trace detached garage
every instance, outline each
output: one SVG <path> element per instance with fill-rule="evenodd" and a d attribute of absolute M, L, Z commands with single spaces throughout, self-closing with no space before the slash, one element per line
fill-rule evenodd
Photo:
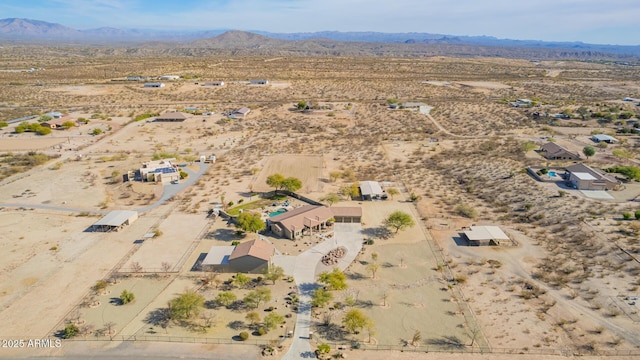
<path fill-rule="evenodd" d="M 126 210 L 116 210 L 110 212 L 102 218 L 92 225 L 92 231 L 101 232 L 107 232 L 118 231 L 123 227 L 131 224 L 138 219 L 138 212 L 134 211 Z"/>

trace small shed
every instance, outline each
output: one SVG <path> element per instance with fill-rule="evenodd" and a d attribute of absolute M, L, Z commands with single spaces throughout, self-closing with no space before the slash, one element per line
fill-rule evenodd
<path fill-rule="evenodd" d="M 375 181 L 362 181 L 359 186 L 362 199 L 367 200 L 382 199 L 385 194 L 384 193 L 381 186 L 380 186 L 379 182 Z"/>
<path fill-rule="evenodd" d="M 463 234 L 466 239 L 470 245 L 474 246 L 493 245 L 500 245 L 511 241 L 509 237 L 497 226 L 471 226 L 467 232 L 466 230 Z"/>
<path fill-rule="evenodd" d="M 110 212 L 102 218 L 92 225 L 92 230 L 98 232 L 108 232 L 117 231 L 126 225 L 132 224 L 138 217 L 138 212 L 129 210 L 115 210 Z"/>
<path fill-rule="evenodd" d="M 593 135 L 591 139 L 595 142 L 599 143 L 602 142 L 608 143 L 610 144 L 615 143 L 619 141 L 618 139 L 608 135 L 602 134 L 595 134 L 597 135 Z"/>
<path fill-rule="evenodd" d="M 232 115 L 244 117 L 250 113 L 251 109 L 247 107 L 242 107 L 238 109 L 237 109 L 232 112 Z"/>

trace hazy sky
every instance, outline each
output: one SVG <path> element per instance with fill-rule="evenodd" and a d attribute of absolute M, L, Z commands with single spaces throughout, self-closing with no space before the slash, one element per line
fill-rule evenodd
<path fill-rule="evenodd" d="M 387 1 L 367 0 L 0 0 L 0 18 L 20 17 L 52 22 L 79 29 L 105 27 L 185 30 L 215 30 L 220 29 L 261 30 L 273 32 L 309 32 L 329 30 L 344 31 L 412 32 L 424 32 L 457 35 L 486 35 L 501 38 L 558 41 L 581 41 L 590 43 L 640 45 L 640 0 L 397 0 Z"/>

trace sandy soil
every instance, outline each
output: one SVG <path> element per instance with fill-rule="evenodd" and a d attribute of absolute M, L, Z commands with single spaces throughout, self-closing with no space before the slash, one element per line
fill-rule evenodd
<path fill-rule="evenodd" d="M 303 183 L 302 193 L 316 192 L 321 191 L 322 187 L 320 180 L 323 176 L 323 160 L 322 156 L 312 155 L 308 156 L 300 155 L 277 155 L 267 158 L 260 172 L 253 183 L 254 191 L 269 191 L 274 190 L 266 184 L 267 177 L 278 172 L 285 177 L 297 177 Z"/>
<path fill-rule="evenodd" d="M 534 63 L 505 59 L 448 59 L 439 57 L 426 59 L 287 59 L 287 69 L 279 62 L 255 58 L 211 59 L 212 65 L 224 62 L 225 66 L 202 66 L 203 77 L 244 79 L 249 68 L 281 75 L 291 87 L 233 84 L 211 91 L 177 81 L 158 91 L 128 84 L 106 85 L 93 64 L 47 71 L 53 82 L 88 83 L 48 87 L 12 86 L 3 88 L 3 96 L 30 110 L 52 111 L 61 105 L 79 110 L 72 117 L 100 114 L 113 120 L 94 120 L 87 126 L 41 138 L 28 134 L 10 136 L 5 128 L 0 149 L 21 150 L 9 141 L 20 140 L 26 147 L 41 146 L 62 155 L 60 168 L 47 163 L 1 186 L 0 201 L 42 207 L 35 210 L 3 209 L 0 213 L 0 249 L 5 254 L 0 262 L 0 322 L 12 326 L 0 328 L 0 336 L 48 336 L 74 317 L 72 310 L 91 296 L 90 287 L 117 266 L 129 267 L 132 260 L 151 268 L 190 255 L 178 274 L 156 278 L 132 277 L 111 286 L 96 308 L 86 308 L 85 322 L 102 329 L 106 313 L 121 334 L 155 335 L 145 317 L 184 290 L 202 286 L 201 276 L 190 269 L 211 245 L 236 240 L 235 230 L 218 220 L 191 254 L 189 248 L 205 225 L 205 211 L 221 202 L 249 201 L 251 188 L 266 187 L 263 180 L 274 171 L 303 179 L 302 193 L 317 198 L 350 182 L 344 179 L 328 183 L 329 171 L 352 170 L 356 180 L 390 180 L 421 197 L 415 219 L 424 219 L 445 257 L 428 252 L 429 236 L 414 228 L 382 241 L 374 231 L 393 208 L 414 212 L 411 204 L 400 202 L 408 193 L 386 203 L 365 203 L 364 226 L 375 241 L 349 268 L 350 283 L 359 290 L 365 311 L 378 322 L 376 342 L 398 344 L 420 329 L 426 342 L 448 334 L 468 343 L 470 325 L 459 310 L 470 306 L 493 347 L 529 352 L 552 350 L 586 353 L 592 350 L 636 349 L 640 344 L 636 309 L 623 298 L 638 293 L 638 265 L 629 255 L 639 251 L 633 223 L 620 220 L 621 212 L 637 210 L 637 204 L 592 201 L 570 194 L 566 196 L 520 172 L 527 164 L 540 164 L 537 158 L 519 151 L 521 142 L 550 135 L 576 152 L 591 142 L 587 137 L 598 128 L 613 132 L 616 125 L 577 120 L 571 122 L 585 127 L 569 127 L 531 118 L 529 109 L 513 109 L 501 100 L 538 96 L 551 114 L 583 104 L 596 112 L 615 105 L 638 111 L 618 101 L 638 87 L 627 80 L 637 76 L 634 69 L 614 68 L 604 64 L 565 62 Z M 159 152 L 175 154 L 187 165 L 201 155 L 215 154 L 218 159 L 205 176 L 166 205 L 144 214 L 136 223 L 115 234 L 99 234 L 83 232 L 95 219 L 53 207 L 98 211 L 141 206 L 159 191 L 135 186 L 129 198 L 121 197 L 130 191 L 108 179 L 114 171 L 129 171 Z M 182 123 L 129 122 L 132 116 L 194 105 L 222 110 L 248 105 L 253 111 L 246 119 L 227 120 L 220 116 L 196 117 Z M 476 222 L 500 225 L 517 238 L 519 246 L 506 249 L 482 249 L 459 246 L 455 241 L 457 230 Z M 637 135 L 624 135 L 624 142 L 598 153 L 589 163 L 601 167 L 636 161 L 615 159 L 612 149 L 624 149 L 637 158 Z M 387 110 L 386 99 L 391 97 L 406 101 L 426 99 L 440 128 L 422 114 Z M 227 322 L 244 319 L 244 313 L 221 312 L 220 320 L 209 336 L 230 337 L 237 332 Z M 166 59 L 144 59 L 144 64 L 132 60 L 122 64 L 129 70 L 168 73 Z M 323 99 L 334 108 L 304 114 L 290 110 L 291 104 L 304 99 Z M 108 302 L 126 286 L 135 290 L 137 301 L 129 307 L 118 307 Z M 447 79 L 467 86 L 426 86 L 414 79 Z M 158 226 L 165 234 L 138 247 L 134 242 Z M 460 204 L 467 204 L 477 211 L 476 219 L 461 218 L 455 208 Z M 382 266 L 374 280 L 367 268 L 374 250 Z M 485 355 L 419 354 L 427 358 L 490 358 Z M 279 305 L 290 284 L 281 281 L 272 288 Z M 442 267 L 458 278 L 458 284 L 440 283 Z M 202 336 L 177 326 L 168 329 L 175 336 Z M 390 288 L 389 305 L 381 305 L 381 289 Z M 105 136 L 86 136 L 94 126 L 106 131 Z M 290 242 L 279 241 L 286 252 L 296 253 Z M 104 160 L 116 154 L 127 154 L 126 160 Z M 389 353 L 367 352 L 367 356 L 389 358 Z M 219 291 L 211 288 L 203 290 L 209 300 Z M 177 71 L 195 64 L 184 58 Z M 1 81 L 16 81 L 12 74 L 3 74 Z M 372 80 L 361 74 L 378 74 Z M 365 341 L 366 331 L 357 337 Z"/>

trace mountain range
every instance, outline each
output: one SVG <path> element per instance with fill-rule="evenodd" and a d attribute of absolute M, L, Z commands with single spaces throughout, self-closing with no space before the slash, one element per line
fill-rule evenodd
<path fill-rule="evenodd" d="M 220 30 L 198 31 L 170 31 L 139 29 L 122 29 L 107 27 L 81 30 L 39 20 L 9 18 L 0 20 L 0 43 L 18 45 L 23 44 L 52 45 L 148 47 L 153 49 L 164 48 L 174 53 L 182 51 L 202 54 L 204 49 L 236 50 L 248 54 L 351 55 L 372 55 L 395 56 L 429 55 L 488 56 L 539 58 L 561 58 L 627 60 L 634 62 L 640 60 L 640 46 L 605 45 L 576 42 L 550 42 L 544 41 L 500 39 L 488 36 L 456 36 L 443 34 L 421 33 L 342 32 L 330 31 L 307 33 L 273 33 L 262 31 L 249 32 Z"/>

